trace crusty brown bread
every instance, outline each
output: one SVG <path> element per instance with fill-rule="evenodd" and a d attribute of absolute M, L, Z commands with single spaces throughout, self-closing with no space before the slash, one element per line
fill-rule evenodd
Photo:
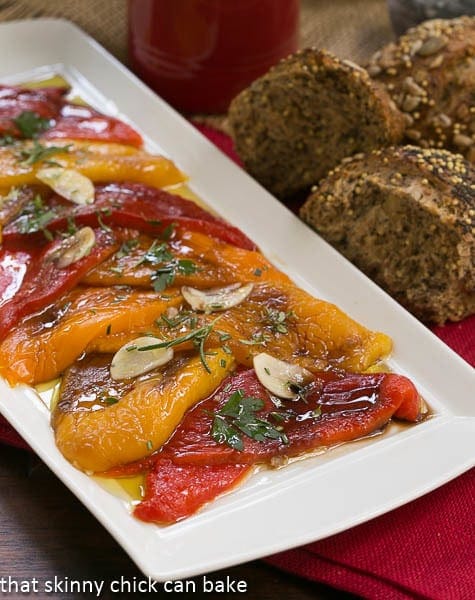
<path fill-rule="evenodd" d="M 297 53 L 282 61 L 235 98 L 230 106 L 229 119 L 238 153 L 250 173 L 269 190 L 282 199 L 303 190 L 307 190 L 322 177 L 344 157 L 359 152 L 396 143 L 401 139 L 404 126 L 403 117 L 381 85 L 374 83 L 365 70 L 348 61 L 341 61 L 326 51 L 309 48 Z"/>
<path fill-rule="evenodd" d="M 321 181 L 301 209 L 301 217 L 350 260 L 422 320 L 441 324 L 449 319 L 455 321 L 475 312 L 475 169 L 468 161 L 447 151 L 406 146 L 378 150 L 346 160 Z"/>
<path fill-rule="evenodd" d="M 368 72 L 377 81 L 383 83 L 404 115 L 406 122 L 406 141 L 427 148 L 431 147 L 444 148 L 464 154 L 470 161 L 475 162 L 475 17 L 465 16 L 449 20 L 438 19 L 425 22 L 411 29 L 396 42 L 388 45 L 374 55 L 367 66 Z"/>

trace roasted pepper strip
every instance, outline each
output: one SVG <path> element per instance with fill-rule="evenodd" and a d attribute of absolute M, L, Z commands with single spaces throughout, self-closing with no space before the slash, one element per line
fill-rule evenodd
<path fill-rule="evenodd" d="M 46 131 L 41 136 L 42 139 L 81 139 L 113 142 L 130 145 L 138 148 L 142 146 L 143 141 L 139 133 L 127 124 L 113 117 L 104 115 L 89 107 L 65 103 L 62 107 L 52 127 Z"/>
<path fill-rule="evenodd" d="M 40 183 L 35 176 L 39 169 L 50 166 L 52 159 L 57 166 L 77 170 L 94 182 L 121 181 L 136 181 L 159 188 L 183 182 L 186 178 L 171 160 L 162 156 L 150 155 L 131 146 L 104 142 L 63 139 L 32 140 L 20 141 L 11 146 L 0 147 L 0 187 L 6 188 Z M 47 148 L 51 149 L 45 154 Z"/>
<path fill-rule="evenodd" d="M 139 184 L 125 183 L 116 183 L 103 186 L 96 186 L 95 202 L 91 205 L 81 206 L 73 206 L 56 195 L 45 201 L 45 207 L 51 211 L 51 218 L 44 226 L 51 231 L 61 231 L 68 228 L 68 220 L 72 219 L 76 225 L 84 225 L 95 226 L 99 225 L 131 227 L 158 236 L 175 224 L 183 230 L 199 231 L 233 245 L 248 249 L 255 249 L 255 244 L 237 228 L 214 216 L 191 201 L 165 191 Z M 11 243 L 23 234 L 25 216 L 21 216 L 5 227 L 3 234 L 4 243 Z"/>
<path fill-rule="evenodd" d="M 320 447 L 326 447 L 360 438 L 382 429 L 393 416 L 415 421 L 421 417 L 421 400 L 413 384 L 405 377 L 388 373 L 367 374 L 349 374 L 323 373 L 317 376 L 304 399 L 285 402 L 277 409 L 269 393 L 259 382 L 253 369 L 235 375 L 208 399 L 190 411 L 163 451 L 178 464 L 250 464 L 266 461 L 279 456 L 295 456 Z M 228 444 L 215 442 L 210 433 L 215 411 L 220 410 L 233 393 L 239 390 L 251 397 L 261 399 L 264 405 L 257 416 L 281 427 L 287 438 L 286 443 L 279 439 L 268 439 L 257 441 L 243 434 L 243 451 L 234 450 Z"/>
<path fill-rule="evenodd" d="M 34 263 L 30 264 L 23 278 L 21 285 L 15 295 L 5 302 L 0 311 L 0 339 L 4 338 L 18 321 L 25 316 L 40 310 L 46 307 L 75 286 L 88 270 L 112 254 L 118 247 L 117 241 L 108 233 L 99 229 L 95 231 L 96 243 L 88 255 L 65 268 L 59 268 L 53 257 L 56 250 L 60 247 L 64 240 L 59 239 L 52 242 L 47 245 Z"/>
<path fill-rule="evenodd" d="M 63 138 L 97 140 L 122 143 L 138 147 L 142 146 L 142 138 L 132 127 L 114 117 L 106 116 L 87 106 L 74 104 L 66 101 L 64 97 L 68 91 L 66 87 L 25 88 L 14 86 L 0 86 L 0 132 L 11 135 L 21 137 L 22 133 L 15 124 L 15 119 L 25 112 L 30 112 L 40 117 L 50 119 L 49 128 L 40 136 L 45 139 L 59 139 Z"/>
<path fill-rule="evenodd" d="M 66 459 L 82 470 L 100 472 L 141 458 L 160 448 L 170 436 L 182 419 L 186 410 L 211 394 L 234 368 L 234 360 L 221 349 L 217 347 L 207 358 L 209 373 L 204 367 L 198 356 L 191 358 L 170 377 L 163 377 L 159 374 L 144 381 L 138 381 L 132 390 L 120 399 L 118 403 L 101 410 L 63 413 L 55 419 L 55 430 L 56 444 Z"/>
<path fill-rule="evenodd" d="M 187 465 L 177 465 L 167 458 L 157 458 L 146 478 L 144 500 L 134 508 L 134 515 L 143 521 L 161 524 L 172 524 L 195 513 L 207 503 L 239 484 L 250 470 L 249 465 L 211 465 L 207 466 Z"/>
<path fill-rule="evenodd" d="M 412 383 L 405 377 L 383 373 L 368 375 L 321 373 L 309 387 L 305 400 L 283 401 L 282 406 L 277 408 L 267 391 L 258 381 L 252 369 L 228 377 L 214 394 L 189 410 L 162 451 L 140 461 L 112 469 L 105 475 L 113 477 L 125 477 L 141 473 L 147 473 L 144 500 L 135 508 L 134 515 L 147 522 L 171 523 L 194 513 L 206 503 L 239 482 L 254 463 L 267 463 L 313 450 L 357 439 L 378 431 L 388 423 L 392 417 L 413 421 L 421 419 L 422 402 Z M 217 443 L 212 439 L 213 415 L 222 408 L 232 394 L 239 390 L 247 397 L 261 399 L 265 406 L 255 415 L 273 426 L 280 427 L 287 440 L 266 438 L 260 441 L 252 439 L 241 432 L 243 451 L 234 450 L 225 443 Z"/>
<path fill-rule="evenodd" d="M 127 289 L 101 288 L 82 288 L 78 287 L 67 294 L 42 313 L 27 318 L 0 343 L 0 373 L 11 383 L 22 382 L 32 384 L 48 381 L 58 376 L 79 357 L 93 340 L 102 334 L 113 336 L 118 333 L 135 329 L 144 329 L 169 307 L 175 306 L 181 302 L 181 296 L 168 292 L 166 298 L 152 292 L 138 292 Z"/>
<path fill-rule="evenodd" d="M 42 118 L 53 119 L 58 115 L 63 99 L 64 94 L 67 92 L 67 88 L 49 87 L 30 89 L 16 86 L 0 85 L 0 134 L 5 134 L 17 136 L 21 134 L 12 120 L 17 117 L 22 113 L 27 111 L 35 113 Z"/>

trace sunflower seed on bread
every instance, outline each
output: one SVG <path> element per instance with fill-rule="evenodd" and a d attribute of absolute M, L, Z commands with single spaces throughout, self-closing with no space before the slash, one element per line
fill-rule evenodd
<path fill-rule="evenodd" d="M 390 43 L 374 55 L 366 67 L 375 80 L 385 85 L 386 89 L 403 112 L 407 123 L 406 139 L 423 147 L 445 148 L 464 155 L 475 163 L 475 17 L 464 16 L 453 19 L 436 19 L 425 22 L 411 29 L 394 43 Z"/>
<path fill-rule="evenodd" d="M 447 151 L 406 146 L 382 149 L 349 160 L 332 171 L 314 190 L 301 209 L 301 217 L 338 250 L 420 319 L 441 324 L 448 320 L 457 321 L 475 312 L 475 168 L 461 156 Z"/>
<path fill-rule="evenodd" d="M 328 52 L 311 47 L 288 57 L 238 95 L 230 105 L 229 120 L 238 153 L 250 173 L 265 187 L 279 197 L 284 198 L 311 187 L 345 156 L 396 143 L 401 139 L 405 122 L 386 91 L 372 80 L 364 69 L 349 61 L 340 60 Z"/>

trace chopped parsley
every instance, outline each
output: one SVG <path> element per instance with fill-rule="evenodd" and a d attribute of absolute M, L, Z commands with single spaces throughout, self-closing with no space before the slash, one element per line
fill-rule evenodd
<path fill-rule="evenodd" d="M 46 229 L 47 225 L 56 217 L 55 211 L 44 205 L 42 198 L 38 195 L 36 195 L 32 202 L 20 216 L 18 220 L 18 228 L 20 233 L 25 234 L 42 231 L 47 239 L 51 240 L 53 236 L 50 231 Z"/>
<path fill-rule="evenodd" d="M 146 263 L 153 265 L 163 265 L 152 273 L 151 278 L 152 284 L 154 291 L 159 292 L 163 291 L 173 283 L 177 274 L 191 275 L 197 271 L 197 266 L 192 260 L 186 259 L 177 259 L 170 251 L 168 244 L 164 243 L 158 245 L 155 240 L 147 251 L 137 264 L 136 266 Z"/>
<path fill-rule="evenodd" d="M 119 399 L 116 397 L 110 396 L 108 396 L 102 399 L 102 400 L 105 404 L 110 405 L 111 405 L 115 404 L 119 402 Z"/>
<path fill-rule="evenodd" d="M 158 245 L 155 239 L 149 248 L 142 257 L 135 265 L 138 266 L 145 264 L 157 265 L 165 262 L 173 260 L 174 257 L 169 250 L 169 246 L 165 243 L 159 244 Z"/>
<path fill-rule="evenodd" d="M 130 252 L 138 246 L 139 242 L 139 241 L 135 239 L 131 239 L 124 242 L 122 244 L 118 251 L 117 251 L 115 256 L 119 259 L 124 257 L 130 254 Z"/>
<path fill-rule="evenodd" d="M 245 395 L 243 390 L 237 390 L 228 399 L 221 409 L 213 412 L 213 420 L 211 430 L 211 435 L 214 441 L 219 444 L 226 444 L 235 450 L 240 451 L 244 450 L 243 434 L 256 441 L 263 442 L 267 439 L 280 440 L 283 444 L 288 444 L 288 439 L 280 426 L 275 426 L 265 419 L 259 418 L 256 413 L 264 407 L 264 402 L 258 398 Z"/>
<path fill-rule="evenodd" d="M 287 334 L 288 332 L 288 328 L 287 321 L 290 319 L 295 318 L 295 314 L 291 311 L 287 312 L 281 311 L 274 309 L 266 308 L 266 313 L 265 318 L 267 322 L 271 327 L 274 332 L 278 333 Z"/>
<path fill-rule="evenodd" d="M 64 146 L 45 146 L 41 144 L 35 139 L 31 147 L 22 149 L 20 152 L 20 156 L 22 164 L 27 165 L 31 165 L 41 161 L 43 161 L 53 155 L 59 153 L 70 152 L 71 144 Z"/>
<path fill-rule="evenodd" d="M 98 223 L 102 230 L 108 233 L 112 233 L 112 228 L 108 225 L 104 223 L 101 213 L 98 211 L 96 211 L 96 215 L 97 217 Z"/>
<path fill-rule="evenodd" d="M 166 228 L 161 232 L 160 237 L 164 240 L 169 240 L 173 235 L 176 227 L 176 223 L 171 222 L 168 226 L 164 227 Z"/>
<path fill-rule="evenodd" d="M 0 145 L 1 147 L 13 145 L 15 142 L 16 141 L 14 137 L 13 137 L 9 134 L 4 134 L 4 135 L 0 137 Z"/>
<path fill-rule="evenodd" d="M 13 119 L 13 122 L 21 134 L 23 138 L 27 138 L 29 139 L 37 137 L 41 133 L 50 127 L 50 120 L 42 117 L 33 111 L 23 111 L 19 116 Z"/>

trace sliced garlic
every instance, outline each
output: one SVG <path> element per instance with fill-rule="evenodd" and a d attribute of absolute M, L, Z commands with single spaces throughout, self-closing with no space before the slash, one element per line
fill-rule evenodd
<path fill-rule="evenodd" d="M 294 399 L 298 394 L 290 388 L 292 384 L 301 386 L 310 381 L 313 377 L 311 372 L 297 365 L 288 363 L 274 357 L 266 353 L 261 353 L 253 357 L 253 365 L 257 376 L 262 385 L 277 397 L 287 399 Z"/>
<path fill-rule="evenodd" d="M 77 171 L 60 167 L 51 167 L 38 170 L 36 174 L 37 179 L 46 184 L 58 194 L 64 198 L 78 205 L 91 204 L 94 202 L 94 186 L 91 180 Z"/>
<path fill-rule="evenodd" d="M 80 229 L 73 235 L 63 240 L 59 247 L 50 254 L 49 259 L 55 262 L 56 266 L 59 268 L 64 268 L 78 261 L 88 255 L 94 246 L 96 241 L 94 230 L 90 227 L 87 226 Z"/>
<path fill-rule="evenodd" d="M 236 306 L 248 297 L 254 287 L 252 283 L 244 285 L 237 283 L 220 288 L 211 288 L 207 290 L 199 290 L 195 288 L 187 286 L 182 286 L 181 291 L 183 296 L 193 310 L 208 312 L 221 311 Z"/>
<path fill-rule="evenodd" d="M 125 379 L 139 376 L 167 363 L 173 358 L 174 353 L 172 348 L 157 348 L 141 351 L 138 349 L 153 345 L 162 341 L 154 337 L 148 336 L 143 336 L 126 343 L 117 351 L 113 358 L 111 363 L 110 372 L 112 379 L 117 380 Z"/>

